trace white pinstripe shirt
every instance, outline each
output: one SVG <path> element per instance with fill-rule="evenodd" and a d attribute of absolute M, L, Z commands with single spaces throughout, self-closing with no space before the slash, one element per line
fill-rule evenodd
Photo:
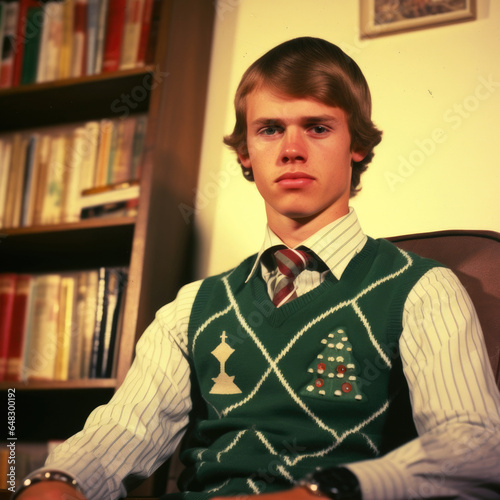
<path fill-rule="evenodd" d="M 418 438 L 382 457 L 348 465 L 360 480 L 364 500 L 378 500 L 426 498 L 441 496 L 469 499 L 499 499 L 500 485 L 500 396 L 493 377 L 478 320 L 469 297 L 453 273 L 446 269 L 438 268 L 427 272 L 413 288 L 405 303 L 400 347 L 404 372 L 409 385 Z M 85 429 L 62 445 L 49 458 L 45 466 L 64 470 L 76 476 L 90 500 L 108 500 L 126 493 L 122 481 L 129 474 L 149 475 L 167 457 L 172 454 L 183 434 L 191 407 L 189 375 L 190 371 L 187 359 L 187 328 L 193 301 L 202 282 L 198 281 L 182 288 L 175 301 L 163 307 L 138 342 L 136 358 L 126 379 L 109 404 L 95 410 L 88 419 Z M 323 260 L 338 280 L 350 261 L 363 247 L 367 240 L 353 210 L 349 214 L 324 228 L 303 243 Z M 306 271 L 296 279 L 297 294 L 306 293 L 322 281 L 325 273 Z M 259 258 L 265 250 L 281 241 L 268 228 Z M 265 281 L 271 282 L 274 274 L 257 260 L 252 273 L 261 268 Z"/>

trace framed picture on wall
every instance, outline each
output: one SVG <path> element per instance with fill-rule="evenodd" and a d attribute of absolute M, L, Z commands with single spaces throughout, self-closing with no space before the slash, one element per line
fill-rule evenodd
<path fill-rule="evenodd" d="M 476 19 L 476 0 L 360 0 L 360 32 L 362 37 L 371 37 L 451 23 Z"/>

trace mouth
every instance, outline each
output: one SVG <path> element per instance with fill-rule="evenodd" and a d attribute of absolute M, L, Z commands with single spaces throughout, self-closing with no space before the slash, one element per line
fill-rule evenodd
<path fill-rule="evenodd" d="M 314 181 L 314 177 L 306 173 L 302 172 L 287 172 L 278 177 L 275 182 L 281 186 L 287 188 L 300 188 L 306 186 Z"/>

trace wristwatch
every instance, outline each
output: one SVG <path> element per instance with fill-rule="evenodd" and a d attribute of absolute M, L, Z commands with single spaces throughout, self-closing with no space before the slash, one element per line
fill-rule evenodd
<path fill-rule="evenodd" d="M 12 496 L 10 500 L 15 500 L 19 494 L 29 487 L 37 483 L 47 481 L 57 481 L 65 483 L 71 486 L 80 493 L 83 493 L 75 478 L 69 474 L 62 471 L 54 470 L 39 471 L 41 472 L 35 471 L 27 476 Z"/>
<path fill-rule="evenodd" d="M 319 468 L 299 481 L 299 486 L 305 487 L 313 494 L 317 496 L 325 496 L 334 500 L 362 500 L 362 497 L 359 482 L 355 474 L 345 467 L 332 467 L 334 468 L 322 469 Z"/>

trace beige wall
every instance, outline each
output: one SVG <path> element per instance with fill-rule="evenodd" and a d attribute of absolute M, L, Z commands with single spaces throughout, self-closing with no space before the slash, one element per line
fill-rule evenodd
<path fill-rule="evenodd" d="M 364 189 L 352 202 L 367 233 L 375 237 L 452 228 L 470 228 L 500 231 L 499 155 L 500 133 L 500 1 L 478 0 L 478 19 L 474 21 L 364 40 L 359 39 L 359 13 L 358 0 L 220 0 L 218 6 L 196 217 L 200 245 L 198 273 L 201 277 L 228 269 L 260 247 L 265 219 L 262 203 L 254 186 L 243 179 L 233 154 L 224 147 L 221 138 L 233 128 L 232 99 L 241 75 L 248 65 L 267 50 L 286 39 L 306 35 L 323 37 L 340 46 L 356 60 L 364 72 L 372 91 L 374 121 L 384 132 L 383 142 L 377 147 L 375 158 L 363 179 Z"/>

